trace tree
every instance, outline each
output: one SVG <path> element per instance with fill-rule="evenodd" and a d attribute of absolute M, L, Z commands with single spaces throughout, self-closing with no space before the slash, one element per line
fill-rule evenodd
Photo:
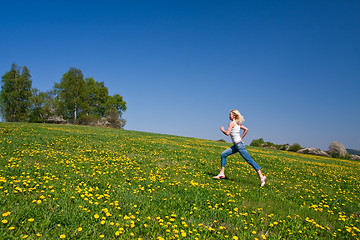
<path fill-rule="evenodd" d="M 40 90 L 36 89 L 32 89 L 32 96 L 30 99 L 31 107 L 30 105 L 29 118 L 29 122 L 46 122 L 51 115 L 53 115 L 54 109 L 53 105 L 52 104 L 52 96 L 51 92 L 41 92 Z"/>
<path fill-rule="evenodd" d="M 255 139 L 251 142 L 250 146 L 260 147 L 260 146 L 265 143 L 264 142 L 263 138 L 259 138 L 261 139 Z"/>
<path fill-rule="evenodd" d="M 334 157 L 345 157 L 349 154 L 348 153 L 344 145 L 338 142 L 334 141 L 330 143 L 329 148 L 329 154 Z"/>
<path fill-rule="evenodd" d="M 121 118 L 119 112 L 116 108 L 110 108 L 107 112 L 106 120 L 109 122 L 112 127 L 117 128 L 123 128 L 125 126 L 126 122 L 126 120 Z"/>
<path fill-rule="evenodd" d="M 1 113 L 4 119 L 11 122 L 26 121 L 27 115 L 30 105 L 29 99 L 32 94 L 31 90 L 32 82 L 30 72 L 26 66 L 20 67 L 13 63 L 9 72 L 5 73 L 2 77 L 1 82 L 2 86 L 0 94 L 0 101 Z"/>
<path fill-rule="evenodd" d="M 97 82 L 92 78 L 86 78 L 85 80 L 87 103 L 88 101 L 88 109 L 86 109 L 87 114 L 97 115 L 101 117 L 105 116 L 105 113 L 107 109 L 107 102 L 109 97 L 108 93 L 108 89 L 104 86 L 104 82 Z"/>
<path fill-rule="evenodd" d="M 82 73 L 80 69 L 75 68 L 71 67 L 69 71 L 64 74 L 60 82 L 61 83 L 55 83 L 54 88 L 57 94 L 58 112 L 59 114 L 64 116 L 64 118 L 68 120 L 73 119 L 73 123 L 76 124 L 77 118 L 80 113 L 85 110 L 89 108 L 86 99 L 86 92 L 85 81 Z"/>
<path fill-rule="evenodd" d="M 127 107 L 126 108 L 126 103 L 123 99 L 123 97 L 118 94 L 113 95 L 115 96 L 109 96 L 107 104 L 108 106 L 108 110 L 112 109 L 110 108 L 115 108 L 118 112 L 119 113 L 119 117 L 121 117 L 123 112 L 126 111 Z"/>
<path fill-rule="evenodd" d="M 290 146 L 289 151 L 297 152 L 298 151 L 303 148 L 301 146 L 301 145 L 297 143 L 294 143 L 294 144 Z"/>

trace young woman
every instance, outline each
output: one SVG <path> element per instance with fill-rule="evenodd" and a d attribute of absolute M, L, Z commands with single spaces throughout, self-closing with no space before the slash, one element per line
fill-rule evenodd
<path fill-rule="evenodd" d="M 242 157 L 253 167 L 258 174 L 259 178 L 261 182 L 261 187 L 265 185 L 266 177 L 262 174 L 259 166 L 251 157 L 245 148 L 245 144 L 242 140 L 245 136 L 249 130 L 244 126 L 240 124 L 245 121 L 243 117 L 238 110 L 231 110 L 229 114 L 229 118 L 231 121 L 226 131 L 223 126 L 220 129 L 225 135 L 230 136 L 234 145 L 221 153 L 221 168 L 220 173 L 216 176 L 212 178 L 217 179 L 225 178 L 225 173 L 226 157 L 237 152 L 239 152 Z M 241 136 L 240 130 L 243 129 L 243 133 Z"/>

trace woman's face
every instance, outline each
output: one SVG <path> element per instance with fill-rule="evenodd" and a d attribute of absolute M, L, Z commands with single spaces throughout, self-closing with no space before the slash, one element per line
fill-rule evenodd
<path fill-rule="evenodd" d="M 230 120 L 234 120 L 234 116 L 232 112 L 229 113 L 229 118 Z"/>

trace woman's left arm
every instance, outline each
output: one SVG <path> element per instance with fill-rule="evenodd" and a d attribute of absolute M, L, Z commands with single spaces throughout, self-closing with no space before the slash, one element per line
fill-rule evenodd
<path fill-rule="evenodd" d="M 241 125 L 240 124 L 240 129 L 244 130 L 243 131 L 243 135 L 242 133 L 241 139 L 243 139 L 246 135 L 248 131 L 248 130 L 245 126 Z"/>

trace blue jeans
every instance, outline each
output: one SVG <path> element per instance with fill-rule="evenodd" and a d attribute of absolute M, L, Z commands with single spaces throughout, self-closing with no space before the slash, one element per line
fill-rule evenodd
<path fill-rule="evenodd" d="M 239 142 L 221 153 L 221 167 L 225 167 L 226 163 L 226 157 L 227 157 L 234 153 L 239 152 L 242 157 L 246 160 L 246 162 L 250 165 L 257 171 L 262 168 L 253 160 L 245 148 L 245 147 L 244 143 L 240 142 Z"/>

